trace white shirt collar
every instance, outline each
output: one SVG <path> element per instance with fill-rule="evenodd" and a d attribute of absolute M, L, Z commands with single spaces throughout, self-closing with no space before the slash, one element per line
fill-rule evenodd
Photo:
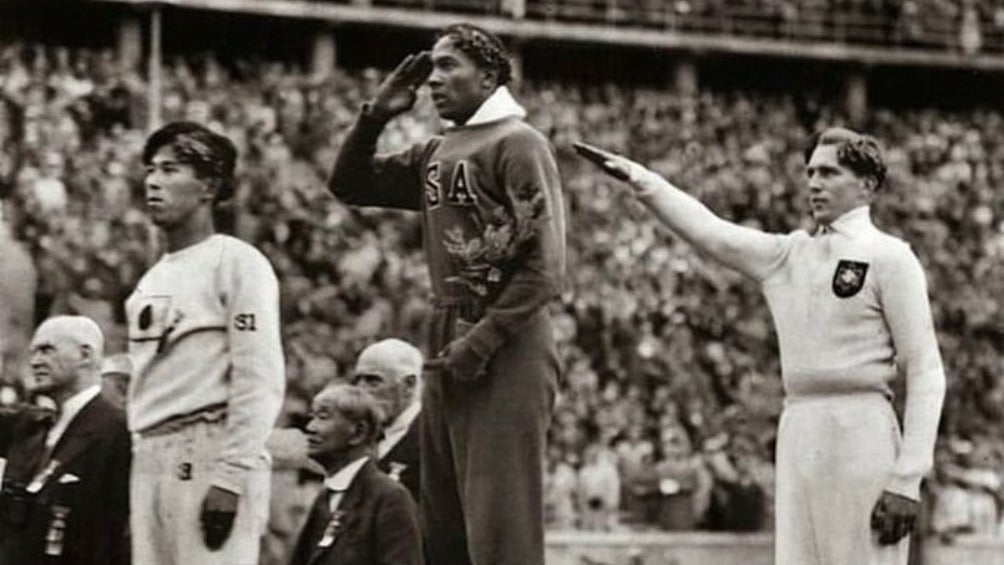
<path fill-rule="evenodd" d="M 417 417 L 421 410 L 421 403 L 418 401 L 413 401 L 405 410 L 401 412 L 395 420 L 388 426 L 384 429 L 384 437 L 377 446 L 378 456 L 381 459 L 394 448 L 407 433 L 412 424 Z"/>
<path fill-rule="evenodd" d="M 862 205 L 844 213 L 830 224 L 831 228 L 835 231 L 847 234 L 852 234 L 858 232 L 860 228 L 872 225 L 870 217 L 870 207 L 867 205 Z"/>
<path fill-rule="evenodd" d="M 870 209 L 869 205 L 865 204 L 852 209 L 844 213 L 828 224 L 819 223 L 817 222 L 812 232 L 814 237 L 828 233 L 841 233 L 845 235 L 853 235 L 860 232 L 862 228 L 873 227 L 870 216 Z"/>
<path fill-rule="evenodd" d="M 60 409 L 59 416 L 47 435 L 45 444 L 49 447 L 54 447 L 65 431 L 76 416 L 88 403 L 99 395 L 101 390 L 100 385 L 95 384 L 76 393 L 64 401 Z"/>
<path fill-rule="evenodd" d="M 487 98 L 463 126 L 469 126 L 487 123 L 511 117 L 525 118 L 527 114 L 525 109 L 516 101 L 506 86 L 500 86 Z M 448 126 L 452 127 L 458 125 L 447 121 Z"/>
<path fill-rule="evenodd" d="M 327 489 L 337 492 L 343 492 L 347 490 L 361 469 L 368 460 L 370 456 L 366 455 L 346 465 L 325 479 L 324 484 Z"/>

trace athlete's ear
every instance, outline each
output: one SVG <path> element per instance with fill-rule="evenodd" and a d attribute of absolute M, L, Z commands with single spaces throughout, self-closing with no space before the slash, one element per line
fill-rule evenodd
<path fill-rule="evenodd" d="M 217 178 L 208 178 L 203 180 L 203 192 L 200 196 L 200 200 L 204 202 L 214 202 L 220 189 L 221 181 Z"/>
<path fill-rule="evenodd" d="M 493 69 L 481 69 L 482 76 L 480 81 L 481 87 L 487 91 L 492 91 L 498 86 L 498 71 Z"/>
<path fill-rule="evenodd" d="M 873 196 L 876 191 L 878 183 L 876 177 L 868 176 L 863 178 L 862 188 L 869 197 Z"/>
<path fill-rule="evenodd" d="M 370 435 L 369 425 L 362 421 L 355 421 L 352 426 L 352 436 L 349 441 L 350 445 L 356 446 L 365 443 Z"/>

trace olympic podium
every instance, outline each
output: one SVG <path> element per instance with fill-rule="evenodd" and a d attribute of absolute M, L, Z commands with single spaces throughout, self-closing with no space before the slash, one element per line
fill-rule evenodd
<path fill-rule="evenodd" d="M 547 532 L 546 541 L 547 565 L 773 565 L 773 533 L 740 534 L 699 532 L 684 532 L 606 533 L 571 531 Z M 972 537 L 959 537 L 950 543 L 931 538 L 924 544 L 922 565 L 1004 565 L 1004 537 Z"/>
<path fill-rule="evenodd" d="M 627 532 L 605 533 L 572 531 L 548 532 L 546 538 L 546 564 L 552 565 L 773 565 L 773 537 L 771 533 L 742 534 L 699 532 Z"/>

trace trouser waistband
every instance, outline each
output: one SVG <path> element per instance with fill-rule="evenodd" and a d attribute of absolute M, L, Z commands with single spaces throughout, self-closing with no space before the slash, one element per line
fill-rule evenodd
<path fill-rule="evenodd" d="M 784 406 L 787 407 L 793 405 L 809 402 L 816 402 L 827 401 L 832 402 L 866 400 L 879 400 L 891 404 L 891 396 L 880 391 L 868 391 L 852 391 L 828 393 L 800 394 L 786 394 L 784 398 Z"/>
<path fill-rule="evenodd" d="M 221 423 L 227 419 L 227 402 L 213 404 L 184 414 L 173 416 L 136 433 L 135 435 L 142 439 L 173 434 L 198 423 Z"/>

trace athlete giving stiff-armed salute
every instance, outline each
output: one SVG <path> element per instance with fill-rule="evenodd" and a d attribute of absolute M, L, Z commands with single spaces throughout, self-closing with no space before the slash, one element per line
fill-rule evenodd
<path fill-rule="evenodd" d="M 230 196 L 237 150 L 228 139 L 194 123 L 175 122 L 153 133 L 144 145 L 145 189 L 149 218 L 163 232 L 167 252 L 145 273 L 126 303 L 130 355 L 135 371 L 128 389 L 127 417 L 135 441 L 130 491 L 133 558 L 134 565 L 258 565 L 259 538 L 267 521 L 271 463 L 264 444 L 279 414 L 285 382 L 279 326 L 279 295 L 277 279 L 267 259 L 249 244 L 214 231 L 212 215 L 214 203 Z"/>
<path fill-rule="evenodd" d="M 526 113 L 506 88 L 511 68 L 500 40 L 480 28 L 463 24 L 443 29 L 432 49 L 406 58 L 384 81 L 373 100 L 365 105 L 338 156 L 330 182 L 331 192 L 348 204 L 416 210 L 422 214 L 425 247 L 435 298 L 428 349 L 431 359 L 423 393 L 420 432 L 421 455 L 420 498 L 424 542 L 429 563 L 459 565 L 543 565 L 542 465 L 546 432 L 556 388 L 558 361 L 546 304 L 561 292 L 565 253 L 563 205 L 555 156 L 546 138 L 522 121 Z M 396 154 L 375 155 L 375 144 L 387 121 L 414 106 L 417 88 L 427 82 L 438 115 L 452 123 L 441 135 Z"/>
<path fill-rule="evenodd" d="M 714 259 L 758 282 L 766 298 L 778 333 L 785 401 L 777 435 L 776 564 L 781 565 L 906 565 L 908 540 L 917 516 L 920 480 L 932 466 L 934 445 L 945 391 L 945 378 L 929 307 L 925 277 L 920 264 L 906 243 L 877 229 L 871 222 L 869 206 L 884 180 L 886 169 L 880 147 L 872 137 L 836 127 L 813 136 L 806 152 L 807 192 L 818 228 L 811 234 L 800 230 L 786 235 L 768 234 L 723 220 L 698 201 L 645 167 L 622 157 L 581 145 L 576 148 L 614 177 L 627 181 L 637 198 L 672 232 Z M 890 402 L 890 383 L 901 369 L 906 375 L 906 401 L 902 434 Z"/>

